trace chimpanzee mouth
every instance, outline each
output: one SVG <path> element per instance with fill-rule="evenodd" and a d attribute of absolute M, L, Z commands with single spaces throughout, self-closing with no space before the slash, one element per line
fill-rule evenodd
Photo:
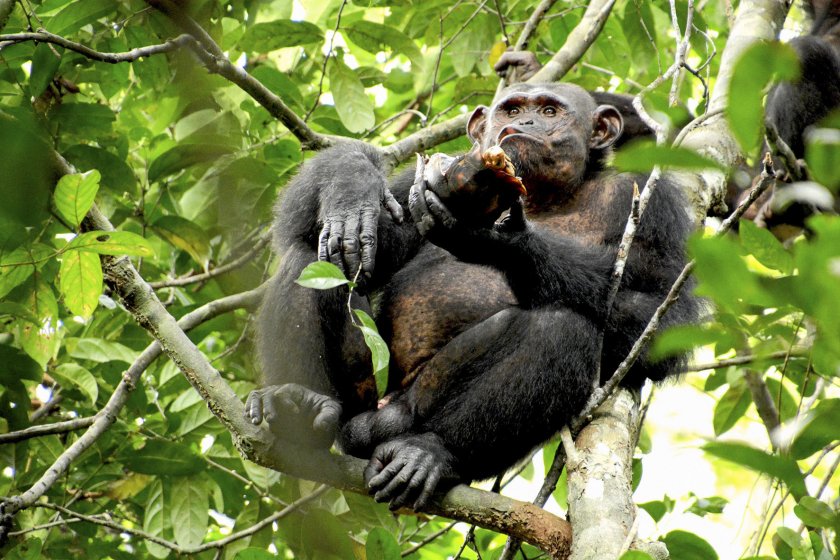
<path fill-rule="evenodd" d="M 501 129 L 496 138 L 496 144 L 501 145 L 503 141 L 510 139 L 519 138 L 527 139 L 535 142 L 542 143 L 542 139 L 512 126 L 508 126 Z"/>

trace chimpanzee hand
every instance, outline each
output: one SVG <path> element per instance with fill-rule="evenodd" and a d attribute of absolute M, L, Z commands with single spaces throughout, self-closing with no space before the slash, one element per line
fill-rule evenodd
<path fill-rule="evenodd" d="M 424 508 L 440 482 L 454 482 L 459 479 L 454 469 L 454 458 L 435 434 L 427 433 L 420 435 L 404 436 L 379 445 L 374 451 L 364 473 L 365 482 L 377 502 L 389 501 L 391 509 L 395 510 L 406 506 L 418 511 Z"/>
<path fill-rule="evenodd" d="M 264 420 L 274 429 L 289 439 L 311 447 L 330 447 L 338 431 L 342 407 L 336 400 L 294 383 L 281 385 L 271 385 L 261 389 L 252 391 L 248 396 L 245 407 L 245 418 L 257 426 Z"/>
<path fill-rule="evenodd" d="M 505 51 L 495 64 L 494 69 L 499 77 L 508 78 L 508 83 L 520 81 L 526 81 L 539 71 L 542 67 L 533 52 L 527 51 Z"/>
<path fill-rule="evenodd" d="M 445 249 L 463 260 L 470 261 L 482 261 L 477 256 L 484 251 L 492 251 L 493 247 L 506 242 L 513 234 L 523 231 L 528 227 L 521 201 L 517 199 L 511 207 L 509 215 L 498 224 L 494 224 L 489 227 L 475 227 L 458 220 L 436 194 L 430 190 L 425 170 L 425 163 L 422 157 L 418 155 L 415 179 L 409 194 L 409 209 L 418 231 L 431 242 Z"/>
<path fill-rule="evenodd" d="M 377 229 L 379 216 L 383 205 L 397 224 L 403 221 L 403 210 L 384 183 L 378 186 L 376 180 L 359 180 L 346 183 L 330 185 L 324 188 L 321 197 L 321 217 L 323 225 L 319 238 L 318 257 L 320 261 L 328 261 L 341 268 L 346 277 L 352 279 L 361 271 L 359 278 L 362 282 L 371 276 L 374 269 L 377 244 Z M 347 185 L 354 185 L 359 188 L 352 188 Z"/>

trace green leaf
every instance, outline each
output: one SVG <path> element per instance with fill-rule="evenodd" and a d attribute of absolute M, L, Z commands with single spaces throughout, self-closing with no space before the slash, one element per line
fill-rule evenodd
<path fill-rule="evenodd" d="M 324 38 L 323 33 L 318 26 L 306 21 L 294 21 L 285 19 L 269 22 L 257 23 L 248 28 L 237 45 L 241 50 L 249 52 L 266 53 L 281 48 L 322 42 Z"/>
<path fill-rule="evenodd" d="M 713 426 L 715 435 L 718 436 L 730 430 L 746 412 L 752 402 L 750 390 L 745 382 L 742 382 L 731 385 L 724 395 L 718 401 L 715 407 L 713 419 Z"/>
<path fill-rule="evenodd" d="M 406 35 L 398 29 L 385 25 L 364 20 L 362 20 L 342 29 L 351 41 L 368 52 L 375 54 L 381 51 L 390 50 L 403 54 L 411 61 L 413 72 L 419 72 L 423 64 L 423 56 L 418 46 Z"/>
<path fill-rule="evenodd" d="M 0 257 L 0 298 L 5 297 L 10 291 L 24 282 L 38 269 L 42 267 L 45 261 L 55 253 L 54 249 L 39 243 L 31 246 L 20 247 Z"/>
<path fill-rule="evenodd" d="M 364 88 L 355 73 L 342 62 L 334 57 L 329 60 L 329 72 L 330 86 L 337 112 L 341 121 L 350 132 L 359 133 L 372 128 L 375 124 L 374 105 L 365 92 Z"/>
<path fill-rule="evenodd" d="M 116 118 L 112 109 L 108 106 L 94 103 L 76 103 L 63 103 L 50 113 L 50 119 L 57 128 L 62 131 L 71 131 L 78 136 L 83 136 L 95 137 L 111 133 L 113 124 Z"/>
<path fill-rule="evenodd" d="M 77 235 L 64 249 L 68 251 L 75 250 L 110 255 L 125 255 L 147 257 L 154 257 L 154 252 L 148 240 L 134 233 L 125 231 L 92 231 Z"/>
<path fill-rule="evenodd" d="M 234 560 L 276 560 L 276 555 L 263 549 L 250 547 L 238 551 L 234 557 Z"/>
<path fill-rule="evenodd" d="M 99 187 L 100 174 L 96 169 L 84 173 L 64 175 L 57 184 L 54 197 L 56 208 L 61 216 L 74 227 L 78 227 L 92 206 Z"/>
<path fill-rule="evenodd" d="M 618 560 L 654 560 L 650 555 L 644 552 L 632 550 L 624 553 Z"/>
<path fill-rule="evenodd" d="M 387 387 L 390 353 L 386 343 L 379 333 L 375 323 L 371 317 L 363 310 L 354 309 L 354 312 L 362 324 L 359 327 L 363 334 L 365 342 L 371 352 L 372 356 L 373 371 L 376 381 L 378 395 L 383 396 Z"/>
<path fill-rule="evenodd" d="M 171 519 L 175 540 L 182 547 L 192 548 L 201 544 L 207 532 L 209 505 L 209 496 L 206 483 L 200 477 L 182 477 L 172 480 L 172 494 Z"/>
<path fill-rule="evenodd" d="M 123 459 L 123 463 L 131 471 L 142 474 L 176 476 L 184 476 L 196 474 L 205 469 L 206 463 L 186 445 L 163 440 L 148 440 L 142 449 L 129 451 Z"/>
<path fill-rule="evenodd" d="M 665 514 L 673 511 L 675 503 L 674 501 L 666 495 L 663 500 L 659 500 L 638 504 L 639 507 L 643 509 L 652 517 L 655 522 L 659 522 L 663 518 Z"/>
<path fill-rule="evenodd" d="M 176 247 L 185 251 L 202 267 L 207 268 L 210 256 L 210 243 L 204 231 L 192 222 L 182 217 L 175 215 L 166 215 L 156 220 L 151 226 L 152 230 L 158 235 Z"/>
<path fill-rule="evenodd" d="M 342 285 L 347 284 L 351 286 L 355 285 L 347 279 L 339 268 L 331 263 L 323 261 L 316 261 L 306 266 L 301 272 L 295 282 L 303 287 L 322 290 L 329 289 Z"/>
<path fill-rule="evenodd" d="M 794 513 L 802 520 L 804 524 L 810 527 L 820 527 L 827 528 L 836 527 L 840 521 L 837 514 L 828 504 L 810 496 L 803 496 L 794 508 Z"/>
<path fill-rule="evenodd" d="M 125 191 L 132 192 L 136 189 L 137 182 L 131 167 L 121 158 L 102 148 L 83 144 L 76 144 L 61 153 L 79 169 L 86 170 L 97 169 L 101 174 L 100 186 L 120 194 Z"/>
<path fill-rule="evenodd" d="M 96 380 L 92 374 L 84 368 L 74 363 L 65 363 L 58 366 L 52 371 L 52 375 L 60 384 L 65 386 L 74 385 L 86 396 L 90 399 L 92 405 L 95 405 L 98 397 L 98 388 Z"/>
<path fill-rule="evenodd" d="M 785 249 L 775 236 L 766 229 L 757 227 L 751 220 L 740 220 L 739 235 L 743 247 L 759 261 L 764 266 L 789 274 L 793 269 L 793 257 Z"/>
<path fill-rule="evenodd" d="M 169 504 L 161 479 L 153 479 L 150 485 L 150 491 L 144 512 L 143 527 L 144 531 L 160 538 L 165 538 L 166 533 L 171 531 Z M 170 549 L 156 544 L 148 540 L 143 540 L 144 544 L 151 555 L 157 558 L 163 559 L 168 557 L 170 553 Z"/>
<path fill-rule="evenodd" d="M 187 168 L 197 164 L 216 161 L 221 157 L 234 151 L 233 146 L 214 144 L 200 143 L 196 144 L 184 144 L 173 147 L 157 157 L 149 166 L 148 179 L 150 183 L 155 182 L 161 179 L 179 172 Z"/>
<path fill-rule="evenodd" d="M 685 531 L 676 530 L 670 532 L 661 539 L 667 546 L 671 558 L 682 560 L 717 560 L 719 557 L 709 543 L 700 537 L 692 533 Z"/>
<path fill-rule="evenodd" d="M 709 513 L 716 514 L 722 513 L 724 508 L 729 502 L 724 498 L 714 496 L 712 497 L 703 498 L 697 497 L 694 503 L 687 509 L 684 511 L 703 517 Z"/>
<path fill-rule="evenodd" d="M 32 68 L 30 78 L 30 95 L 34 97 L 40 96 L 47 88 L 52 81 L 59 66 L 62 58 L 63 48 L 47 43 L 41 43 L 36 46 L 32 61 Z"/>
<path fill-rule="evenodd" d="M 103 287 L 103 276 L 99 256 L 93 253 L 74 250 L 64 252 L 61 260 L 59 289 L 63 296 L 65 305 L 73 313 L 86 319 L 90 317 L 97 306 Z"/>
<path fill-rule="evenodd" d="M 803 476 L 796 463 L 793 459 L 770 454 L 763 451 L 744 444 L 725 442 L 710 442 L 702 447 L 706 452 L 728 461 L 733 462 L 749 469 L 763 473 L 783 481 L 797 499 L 807 494 Z"/>
<path fill-rule="evenodd" d="M 118 361 L 130 364 L 139 356 L 137 352 L 120 343 L 108 341 L 96 338 L 83 338 L 81 339 L 68 339 L 66 343 L 70 356 L 77 359 L 84 359 L 99 363 L 106 363 L 112 361 Z"/>
<path fill-rule="evenodd" d="M 820 450 L 827 445 L 836 441 L 840 438 L 837 427 L 840 426 L 840 399 L 827 399 L 822 401 L 806 416 L 807 420 L 793 441 L 790 452 L 792 457 L 796 459 L 803 459 L 808 457 Z"/>
<path fill-rule="evenodd" d="M 793 80 L 799 75 L 799 61 L 794 51 L 787 45 L 776 42 L 756 42 L 745 51 L 735 64 L 729 86 L 729 100 L 726 113 L 733 134 L 746 153 L 754 154 L 761 142 L 764 117 L 763 98 L 771 81 L 776 79 Z"/>
<path fill-rule="evenodd" d="M 809 171 L 817 181 L 836 192 L 840 183 L 840 130 L 833 128 L 810 128 L 806 136 L 806 143 L 805 158 Z"/>
<path fill-rule="evenodd" d="M 63 36 L 73 34 L 84 26 L 95 21 L 100 18 L 113 12 L 116 8 L 116 4 L 110 0 L 86 0 L 82 2 L 70 2 L 59 12 L 47 21 L 46 28 L 54 34 Z"/>
<path fill-rule="evenodd" d="M 261 82 L 274 93 L 280 96 L 283 100 L 293 108 L 302 109 L 305 107 L 305 102 L 303 97 L 297 84 L 285 74 L 270 66 L 262 65 L 256 68 L 251 72 L 252 76 Z"/>
<path fill-rule="evenodd" d="M 378 527 L 371 530 L 368 535 L 365 546 L 366 556 L 367 560 L 398 560 L 402 557 L 400 547 L 394 536 L 383 528 Z"/>
<path fill-rule="evenodd" d="M 24 300 L 24 304 L 38 317 L 39 323 L 35 325 L 28 321 L 21 321 L 18 325 L 19 342 L 21 346 L 43 369 L 49 360 L 55 356 L 59 348 L 61 340 L 58 323 L 58 305 L 52 289 L 47 283 L 39 280 L 28 293 Z"/>
<path fill-rule="evenodd" d="M 658 146 L 654 142 L 646 140 L 630 142 L 616 153 L 614 163 L 615 167 L 623 171 L 639 173 L 648 173 L 657 165 L 664 169 L 700 170 L 707 169 L 721 169 L 720 164 L 693 151 L 685 148 L 662 146 Z"/>

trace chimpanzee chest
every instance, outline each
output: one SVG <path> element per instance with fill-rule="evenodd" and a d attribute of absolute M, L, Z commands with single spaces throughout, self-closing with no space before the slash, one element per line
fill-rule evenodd
<path fill-rule="evenodd" d="M 389 376 L 392 388 L 408 385 L 422 365 L 457 335 L 501 310 L 518 304 L 503 275 L 493 268 L 461 262 L 442 249 L 428 245 L 404 268 L 394 276 L 383 295 L 377 321 L 389 341 L 392 360 L 392 369 Z"/>

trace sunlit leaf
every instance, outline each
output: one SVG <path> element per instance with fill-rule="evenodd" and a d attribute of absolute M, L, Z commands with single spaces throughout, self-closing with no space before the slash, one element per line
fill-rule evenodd
<path fill-rule="evenodd" d="M 657 165 L 665 169 L 699 170 L 708 169 L 721 169 L 720 164 L 689 149 L 656 145 L 653 141 L 631 141 L 616 153 L 614 161 L 615 167 L 623 171 L 642 173 L 650 172 Z"/>
<path fill-rule="evenodd" d="M 144 510 L 143 525 L 143 530 L 148 533 L 160 538 L 166 538 L 166 532 L 171 532 L 169 500 L 164 491 L 164 485 L 160 479 L 156 479 L 151 482 L 149 496 Z M 162 559 L 168 557 L 171 550 L 148 540 L 144 540 L 147 551 L 155 557 Z"/>
<path fill-rule="evenodd" d="M 772 80 L 794 80 L 799 74 L 799 61 L 792 48 L 782 43 L 758 41 L 746 49 L 735 64 L 729 86 L 729 101 L 726 112 L 732 133 L 746 152 L 753 154 L 758 147 L 762 136 L 762 125 L 764 118 L 763 97 Z"/>
<path fill-rule="evenodd" d="M 375 125 L 374 104 L 367 95 L 358 77 L 342 62 L 332 57 L 329 63 L 329 70 L 330 86 L 337 111 L 342 123 L 350 132 L 359 133 L 371 128 Z"/>
<path fill-rule="evenodd" d="M 670 532 L 661 539 L 667 545 L 670 556 L 675 559 L 686 560 L 717 560 L 719 557 L 709 543 L 697 535 L 686 531 L 678 530 Z"/>
<path fill-rule="evenodd" d="M 375 54 L 381 51 L 390 50 L 406 55 L 411 62 L 414 71 L 418 72 L 422 66 L 423 60 L 421 51 L 411 39 L 398 29 L 386 25 L 365 20 L 361 20 L 354 23 L 344 30 L 351 41 L 367 51 Z"/>
<path fill-rule="evenodd" d="M 830 188 L 836 192 L 840 184 L 840 130 L 833 128 L 813 128 L 808 131 L 806 138 L 806 150 L 805 157 L 809 171 L 817 181 Z"/>
<path fill-rule="evenodd" d="M 125 231 L 90 231 L 77 236 L 66 246 L 66 250 L 75 250 L 110 255 L 125 255 L 147 257 L 154 257 L 154 252 L 149 242 L 144 238 L 134 233 Z"/>
<path fill-rule="evenodd" d="M 85 173 L 64 175 L 57 184 L 54 197 L 56 208 L 63 218 L 69 222 L 71 226 L 77 227 L 90 209 L 94 202 L 99 186 L 100 174 L 96 169 Z"/>
<path fill-rule="evenodd" d="M 99 298 L 103 288 L 103 276 L 99 256 L 94 253 L 74 250 L 63 252 L 59 276 L 60 280 L 59 287 L 65 304 L 71 312 L 84 318 L 90 317 L 97 306 Z"/>
<path fill-rule="evenodd" d="M 379 333 L 374 321 L 364 310 L 354 309 L 354 312 L 361 322 L 360 328 L 363 334 L 365 342 L 372 354 L 373 371 L 376 381 L 377 389 L 380 396 L 384 395 L 388 379 L 388 369 L 390 357 L 390 353 L 387 344 Z"/>
<path fill-rule="evenodd" d="M 715 407 L 713 419 L 713 426 L 715 435 L 718 436 L 730 430 L 736 423 L 739 419 L 743 417 L 752 402 L 750 390 L 745 382 L 735 384 L 731 385 L 724 395 L 719 399 Z"/>
<path fill-rule="evenodd" d="M 96 380 L 90 372 L 77 364 L 69 363 L 58 365 L 52 372 L 52 374 L 60 384 L 76 387 L 86 396 L 90 399 L 91 404 L 95 405 L 98 395 L 98 388 Z"/>
<path fill-rule="evenodd" d="M 280 48 L 315 43 L 323 41 L 323 33 L 319 27 L 309 22 L 303 21 L 281 20 L 258 23 L 250 26 L 245 32 L 238 45 L 241 50 L 262 53 L 266 53 Z"/>
<path fill-rule="evenodd" d="M 202 541 L 207 531 L 209 506 L 207 487 L 202 478 L 198 477 L 179 477 L 172 480 L 171 521 L 175 540 L 179 545 L 189 548 L 199 545 Z"/>
<path fill-rule="evenodd" d="M 402 557 L 400 547 L 395 537 L 383 528 L 378 527 L 373 529 L 369 533 L 365 544 L 366 556 L 367 560 L 398 560 Z"/>
<path fill-rule="evenodd" d="M 294 281 L 303 287 L 317 289 L 329 289 L 346 284 L 353 285 L 353 283 L 346 279 L 342 271 L 336 266 L 331 263 L 323 261 L 316 261 L 306 266 L 301 272 L 298 278 Z"/>
<path fill-rule="evenodd" d="M 710 442 L 702 447 L 706 452 L 749 469 L 757 471 L 778 479 L 784 482 L 795 497 L 799 498 L 807 494 L 803 476 L 795 461 L 791 458 L 767 453 L 759 449 L 743 444 L 728 442 Z"/>
<path fill-rule="evenodd" d="M 210 144 L 182 144 L 174 147 L 160 155 L 152 162 L 148 172 L 148 182 L 154 182 L 166 177 L 177 173 L 189 167 L 202 163 L 215 161 L 220 157 L 232 152 L 234 148 L 228 145 Z"/>
<path fill-rule="evenodd" d="M 153 231 L 173 245 L 185 251 L 200 265 L 206 268 L 210 257 L 210 242 L 204 231 L 192 222 L 180 216 L 168 215 L 155 220 L 151 226 Z"/>

